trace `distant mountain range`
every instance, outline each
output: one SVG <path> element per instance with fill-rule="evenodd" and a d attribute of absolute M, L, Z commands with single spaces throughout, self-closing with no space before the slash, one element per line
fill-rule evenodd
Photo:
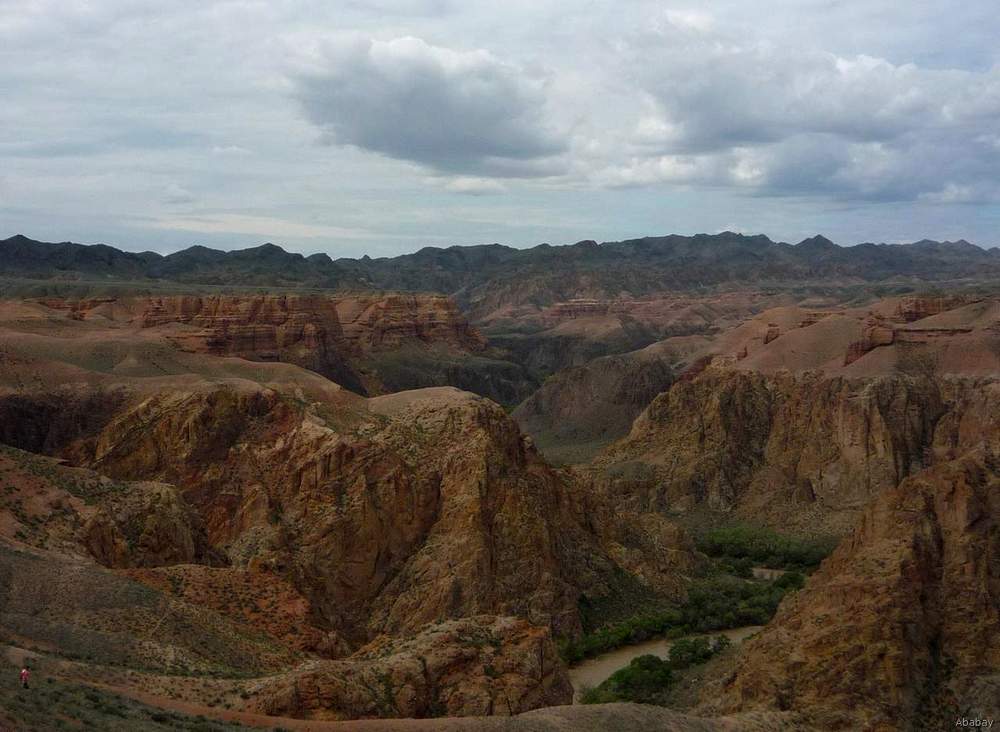
<path fill-rule="evenodd" d="M 819 235 L 793 245 L 763 237 L 726 232 L 712 235 L 650 237 L 598 244 L 592 240 L 564 246 L 540 245 L 526 250 L 500 245 L 428 247 L 414 253 L 390 258 L 332 259 L 323 253 L 307 257 L 271 244 L 227 252 L 196 246 L 168 255 L 126 252 L 110 246 L 39 242 L 20 235 L 0 241 L 0 275 L 17 278 L 205 286 L 303 287 L 342 290 L 370 289 L 432 291 L 453 295 L 466 308 L 480 311 L 505 305 L 543 304 L 580 297 L 633 297 L 670 290 L 686 291 L 719 288 L 857 284 L 887 282 L 935 282 L 1000 278 L 1000 248 L 983 249 L 965 241 L 941 242 L 926 240 L 904 245 L 871 244 L 842 247 Z"/>

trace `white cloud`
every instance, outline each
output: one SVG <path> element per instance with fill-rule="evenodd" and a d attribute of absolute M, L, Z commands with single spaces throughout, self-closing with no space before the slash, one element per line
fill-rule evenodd
<path fill-rule="evenodd" d="M 506 193 L 507 187 L 500 181 L 488 178 L 462 177 L 458 177 L 447 180 L 444 184 L 445 189 L 451 192 L 467 195 L 480 196 Z"/>
<path fill-rule="evenodd" d="M 700 10 L 691 10 L 669 9 L 665 11 L 665 17 L 668 23 L 678 28 L 688 30 L 706 33 L 714 27 L 714 19 L 712 15 Z"/>
<path fill-rule="evenodd" d="M 216 145 L 211 148 L 211 154 L 219 156 L 243 156 L 252 154 L 252 151 L 244 147 L 236 145 Z"/>
<path fill-rule="evenodd" d="M 677 21 L 635 34 L 628 43 L 618 44 L 617 74 L 634 79 L 637 111 L 628 144 L 603 160 L 605 168 L 593 174 L 596 181 L 625 180 L 640 184 L 683 183 L 732 187 L 764 194 L 878 201 L 885 200 L 1000 200 L 1000 183 L 993 172 L 1000 163 L 1000 148 L 995 143 L 995 129 L 1000 117 L 1000 66 L 989 70 L 926 69 L 912 64 L 896 64 L 866 54 L 846 58 L 813 46 L 783 45 L 716 30 L 706 23 L 694 35 L 676 16 Z M 960 196 L 942 188 L 947 180 L 964 193 Z"/>
<path fill-rule="evenodd" d="M 431 45 L 418 38 L 403 37 L 385 41 L 356 37 L 324 43 L 294 76 L 295 93 L 310 120 L 325 132 L 327 142 L 350 145 L 447 172 L 476 172 L 499 176 L 537 176 L 552 171 L 543 160 L 562 152 L 565 145 L 546 121 L 544 81 L 484 50 L 458 51 Z"/>

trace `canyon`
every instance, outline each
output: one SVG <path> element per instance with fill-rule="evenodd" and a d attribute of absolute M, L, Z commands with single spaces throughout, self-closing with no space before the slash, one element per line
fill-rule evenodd
<path fill-rule="evenodd" d="M 195 341 L 154 309 L 136 330 L 133 304 L 115 301 L 70 308 L 12 307 L 12 324 L 23 329 L 5 340 L 5 392 L 0 397 L 4 441 L 8 446 L 6 539 L 33 556 L 63 567 L 86 558 L 115 572 L 122 593 L 149 587 L 180 616 L 212 607 L 214 634 L 265 633 L 274 656 L 328 659 L 326 666 L 303 660 L 293 675 L 278 676 L 247 693 L 246 708 L 335 719 L 389 712 L 367 679 L 390 678 L 397 714 L 485 713 L 502 698 L 509 714 L 570 699 L 572 694 L 551 638 L 583 633 L 579 602 L 600 603 L 625 588 L 637 596 L 675 598 L 700 561 L 683 531 L 655 514 L 621 514 L 572 476 L 548 467 L 504 410 L 491 401 L 447 386 L 364 398 L 292 363 L 233 359 L 229 348 L 193 348 L 212 321 L 199 321 Z M 15 589 L 5 632 L 51 644 L 53 626 L 24 623 L 54 599 Z M 256 338 L 294 360 L 299 329 L 291 328 Z M 162 666 L 191 655 L 170 637 L 145 663 Z M 226 601 L 225 587 L 238 588 L 252 608 L 237 609 Z M 184 374 L 164 374 L 165 352 L 184 360 Z M 251 655 L 247 660 L 212 659 L 235 671 L 264 662 Z M 109 360 L 108 350 L 124 333 L 125 350 Z M 440 667 L 412 672 L 430 658 L 440 658 Z M 60 506 L 58 528 L 47 521 L 52 506 Z M 272 604 L 280 603 L 280 618 L 266 618 Z M 477 681 L 471 669 L 496 668 Z M 29 580 L 14 567 L 15 588 Z M 498 650 L 484 657 L 481 637 Z M 388 341 L 367 332 L 358 342 Z M 59 334 L 42 337 L 40 323 Z M 61 386 L 58 395 L 45 386 L 54 380 Z M 47 608 L 45 618 L 71 607 Z M 107 614 L 98 600 L 94 617 Z"/>
<path fill-rule="evenodd" d="M 186 352 L 294 364 L 321 374 L 339 385 L 365 395 L 447 384 L 470 388 L 502 402 L 520 399 L 530 382 L 516 365 L 496 358 L 483 338 L 458 311 L 453 301 L 443 296 L 388 293 L 339 296 L 311 295 L 194 296 L 180 295 L 157 297 L 107 297 L 76 300 L 45 298 L 37 300 L 39 307 L 67 314 L 70 319 L 114 324 L 126 329 L 154 331 Z"/>
<path fill-rule="evenodd" d="M 476 247 L 459 267 L 453 250 L 424 251 L 398 262 L 298 263 L 284 280 L 350 271 L 352 287 L 214 291 L 209 282 L 168 292 L 145 286 L 101 294 L 82 279 L 23 278 L 17 286 L 46 289 L 0 300 L 0 640 L 6 658 L 29 658 L 59 683 L 104 684 L 127 696 L 225 719 L 336 730 L 354 720 L 386 720 L 382 729 L 917 729 L 961 714 L 989 717 L 1000 707 L 1000 554 L 1000 301 L 989 287 L 993 253 L 963 255 L 962 245 L 912 244 L 913 262 L 934 254 L 959 281 L 885 295 L 873 292 L 853 257 L 898 256 L 895 249 L 867 248 L 847 255 L 810 239 L 799 252 L 748 237 L 678 239 L 514 252 Z M 662 611 L 675 612 L 713 580 L 763 588 L 705 550 L 704 532 L 731 525 L 832 541 L 838 546 L 744 643 L 681 675 L 671 710 L 649 705 L 575 704 L 564 648 Z M 250 271 L 248 263 L 286 262 L 278 248 L 221 255 L 187 252 L 206 265 L 185 271 L 184 259 L 119 258 L 130 277 Z M 754 287 L 698 291 L 684 282 L 728 256 L 736 257 L 716 285 L 748 267 L 760 279 Z M 844 280 L 794 290 L 786 280 L 818 251 Z M 694 257 L 671 289 L 642 267 L 683 255 Z M 70 253 L 15 241 L 22 263 Z M 559 286 L 532 268 L 556 261 L 575 274 Z M 882 263 L 892 274 L 876 282 L 890 290 L 918 270 Z M 374 289 L 422 282 L 437 292 Z"/>

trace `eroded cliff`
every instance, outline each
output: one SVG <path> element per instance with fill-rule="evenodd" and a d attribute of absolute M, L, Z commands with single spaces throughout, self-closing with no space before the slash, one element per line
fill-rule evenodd
<path fill-rule="evenodd" d="M 184 352 L 217 356 L 233 356 L 254 361 L 278 361 L 298 365 L 320 374 L 360 394 L 375 394 L 446 384 L 476 391 L 504 403 L 518 402 L 535 385 L 519 366 L 496 357 L 488 348 L 486 340 L 471 326 L 449 297 L 430 294 L 360 293 L 348 295 L 265 294 L 227 295 L 184 295 L 149 297 L 112 297 L 73 301 L 53 299 L 39 301 L 44 307 L 90 325 L 133 328 L 158 334 Z"/>
<path fill-rule="evenodd" d="M 819 728 L 883 730 L 944 729 L 962 717 L 987 719 L 994 715 L 1000 700 L 1000 465 L 996 451 L 1000 444 L 994 440 L 962 457 L 940 464 L 912 476 L 882 494 L 865 513 L 855 533 L 841 545 L 809 581 L 807 588 L 784 603 L 769 627 L 743 647 L 733 674 L 704 689 L 702 711 L 713 713 L 770 709 L 799 712 Z"/>
<path fill-rule="evenodd" d="M 999 431 L 1000 385 L 991 380 L 913 377 L 901 375 L 864 379 L 829 378 L 816 374 L 764 374 L 712 367 L 693 379 L 682 379 L 654 400 L 634 424 L 629 435 L 606 450 L 595 463 L 610 482 L 610 490 L 642 510 L 679 511 L 708 508 L 799 530 L 846 532 L 868 502 L 912 473 L 962 453 Z"/>

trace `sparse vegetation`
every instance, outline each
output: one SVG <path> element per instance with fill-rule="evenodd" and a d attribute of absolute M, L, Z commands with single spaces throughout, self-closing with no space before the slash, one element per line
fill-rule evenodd
<path fill-rule="evenodd" d="M 43 665 L 33 660 L 34 683 L 26 690 L 12 683 L 0 683 L 0 728 L 5 729 L 7 724 L 20 732 L 49 732 L 53 730 L 92 729 L 113 732 L 165 732 L 169 731 L 200 732 L 225 732 L 249 729 L 242 725 L 193 717 L 155 708 L 109 692 L 81 684 L 68 682 L 48 676 Z M 4 678 L 16 679 L 17 668 L 4 664 Z"/>

